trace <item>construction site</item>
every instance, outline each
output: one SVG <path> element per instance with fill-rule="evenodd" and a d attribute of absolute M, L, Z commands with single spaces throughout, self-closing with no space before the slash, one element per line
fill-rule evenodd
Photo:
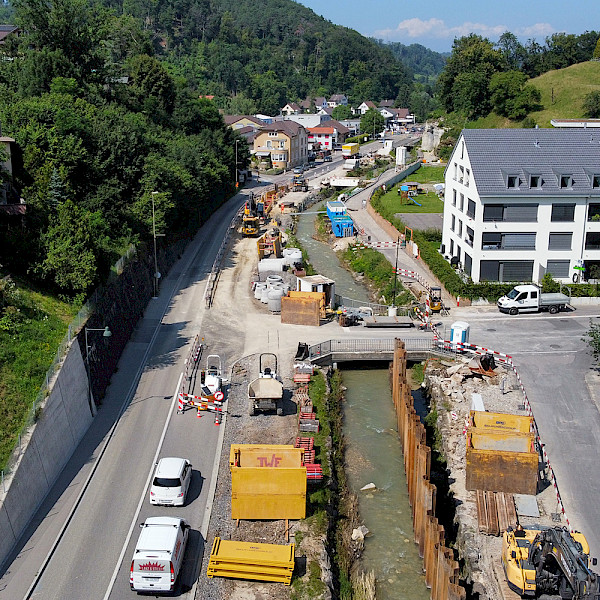
<path fill-rule="evenodd" d="M 432 600 L 450 600 L 474 597 L 502 600 L 551 595 L 565 599 L 598 597 L 598 586 L 585 536 L 573 531 L 565 516 L 555 480 L 522 383 L 510 357 L 469 344 L 452 334 L 455 343 L 442 342 L 426 362 L 424 383 L 431 405 L 426 429 L 415 410 L 407 375 L 407 355 L 402 342 L 397 340 L 390 372 L 399 439 L 402 444 L 415 539 Z M 331 438 L 314 441 L 329 430 L 331 415 L 315 407 L 308 388 L 315 377 L 325 379 L 307 360 L 307 347 L 282 353 L 279 338 L 263 353 L 244 357 L 233 365 L 227 393 L 227 431 L 216 491 L 207 547 L 212 548 L 205 578 L 200 579 L 199 593 L 202 598 L 289 598 L 293 572 L 297 597 L 335 598 L 337 571 L 330 539 L 332 523 L 316 523 L 312 495 L 335 484 L 329 463 Z M 318 327 L 335 315 L 335 282 L 322 275 L 306 276 L 301 249 L 286 247 L 286 210 L 291 212 L 287 190 L 279 188 L 244 210 L 244 216 L 257 217 L 259 231 L 250 239 L 235 241 L 234 252 L 247 257 L 243 272 L 248 278 L 252 312 L 265 312 L 286 325 Z M 358 514 L 354 515 L 350 532 L 357 532 L 354 560 L 368 542 Z M 441 311 L 443 305 L 439 288 L 429 288 L 428 306 Z M 366 597 L 374 597 L 376 584 L 372 581 Z M 433 482 L 443 482 L 439 490 Z"/>

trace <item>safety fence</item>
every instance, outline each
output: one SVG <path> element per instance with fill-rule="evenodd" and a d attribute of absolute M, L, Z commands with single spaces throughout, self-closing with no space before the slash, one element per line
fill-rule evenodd
<path fill-rule="evenodd" d="M 362 301 L 335 294 L 335 306 L 339 308 L 354 309 L 360 309 L 364 307 L 370 308 L 375 316 L 383 316 L 388 315 L 390 306 L 376 303 Z M 413 312 L 409 309 L 400 308 L 396 310 L 396 316 L 413 316 Z"/>
<path fill-rule="evenodd" d="M 394 354 L 392 378 L 392 395 L 397 417 L 398 429 L 404 453 L 404 460 L 410 504 L 412 509 L 414 537 L 424 564 L 426 586 L 431 589 L 431 600 L 465 600 L 467 591 L 459 585 L 459 564 L 454 558 L 454 551 L 445 545 L 445 532 L 435 515 L 437 488 L 430 482 L 431 450 L 427 445 L 425 428 L 415 410 L 410 386 L 406 378 L 407 354 L 405 343 L 400 340 L 394 340 Z"/>
<path fill-rule="evenodd" d="M 241 221 L 244 210 L 244 205 L 237 212 L 232 219 L 225 235 L 222 241 L 214 261 L 208 279 L 204 296 L 206 308 L 211 308 L 216 289 L 222 261 L 228 244 L 232 234 Z"/>

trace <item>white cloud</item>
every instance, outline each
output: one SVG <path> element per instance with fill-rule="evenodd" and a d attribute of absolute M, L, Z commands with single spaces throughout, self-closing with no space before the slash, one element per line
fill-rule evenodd
<path fill-rule="evenodd" d="M 462 37 L 474 33 L 493 39 L 497 38 L 506 31 L 512 31 L 507 25 L 489 25 L 481 23 L 466 22 L 456 26 L 448 26 L 443 20 L 434 18 L 423 20 L 416 18 L 411 18 L 400 22 L 396 28 L 379 30 L 375 32 L 375 37 L 391 41 L 402 41 L 419 39 L 423 40 L 430 39 L 446 39 L 451 40 L 457 37 Z M 548 23 L 538 23 L 530 26 L 517 28 L 511 32 L 520 37 L 544 37 L 557 30 Z"/>

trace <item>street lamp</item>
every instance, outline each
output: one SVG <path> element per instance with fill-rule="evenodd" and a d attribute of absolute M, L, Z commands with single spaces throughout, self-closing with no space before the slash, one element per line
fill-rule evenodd
<path fill-rule="evenodd" d="M 239 141 L 237 138 L 235 141 L 235 184 L 236 190 L 239 186 L 238 177 L 238 167 L 237 169 L 238 161 L 238 145 Z"/>
<path fill-rule="evenodd" d="M 152 212 L 153 234 L 154 258 L 154 265 L 153 288 L 153 298 L 158 298 L 158 281 L 161 276 L 160 272 L 158 271 L 157 260 L 157 245 L 156 240 L 157 236 L 164 236 L 164 234 L 156 234 L 155 215 L 155 196 L 159 194 L 158 190 L 151 192 L 152 204 Z"/>
<path fill-rule="evenodd" d="M 108 338 L 112 336 L 112 333 L 108 326 L 104 328 L 90 328 L 84 327 L 85 338 L 86 354 L 86 358 L 85 358 L 88 380 L 88 401 L 91 413 L 93 418 L 95 415 L 95 407 L 92 396 L 91 375 L 90 365 L 89 358 L 90 350 L 90 346 L 88 342 L 88 331 L 103 331 L 103 337 Z"/>

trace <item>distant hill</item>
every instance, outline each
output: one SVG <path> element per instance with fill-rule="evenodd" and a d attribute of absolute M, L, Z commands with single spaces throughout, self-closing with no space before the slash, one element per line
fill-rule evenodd
<path fill-rule="evenodd" d="M 379 44 L 388 49 L 393 53 L 395 57 L 414 73 L 416 79 L 426 83 L 433 83 L 445 66 L 446 60 L 450 53 L 440 53 L 429 49 L 419 44 L 404 45 L 398 42 L 385 42 L 378 40 Z"/>
<path fill-rule="evenodd" d="M 219 103 L 224 98 L 233 98 L 240 107 L 245 99 L 259 111 L 273 114 L 289 100 L 301 99 L 309 95 L 328 96 L 335 93 L 345 93 L 353 102 L 399 98 L 406 103 L 411 94 L 412 76 L 390 50 L 350 29 L 334 25 L 307 8 L 291 0 L 173 0 L 168 3 L 148 3 L 142 0 L 121 1 L 123 7 L 154 33 L 155 47 L 170 65 L 173 73 L 184 75 L 201 94 L 215 95 Z M 114 0 L 103 0 L 114 8 Z"/>
<path fill-rule="evenodd" d="M 576 64 L 563 69 L 549 71 L 528 81 L 541 91 L 542 97 L 541 102 L 543 110 L 531 113 L 530 115 L 540 127 L 551 127 L 550 120 L 554 118 L 583 118 L 582 105 L 584 97 L 592 91 L 600 91 L 600 61 L 589 61 Z"/>

